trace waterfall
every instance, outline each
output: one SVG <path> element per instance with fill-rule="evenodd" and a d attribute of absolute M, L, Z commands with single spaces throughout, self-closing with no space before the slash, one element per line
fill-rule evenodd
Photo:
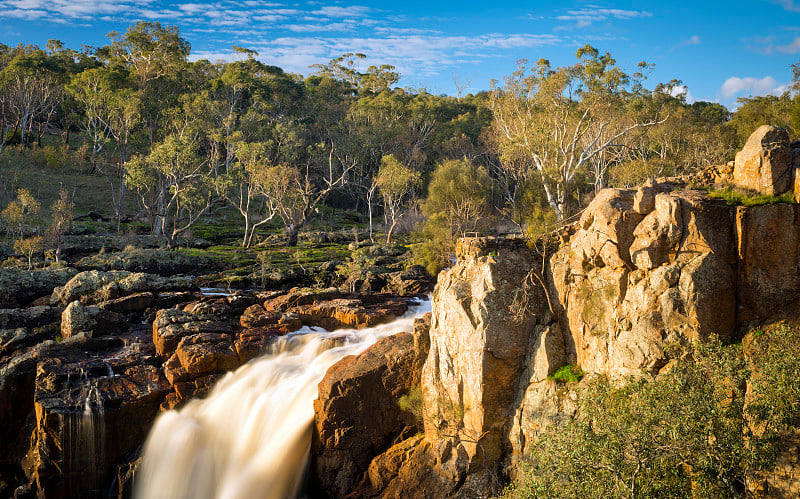
<path fill-rule="evenodd" d="M 381 338 L 403 331 L 410 332 L 415 318 L 431 309 L 427 301 L 413 307 L 402 317 L 389 324 L 358 330 L 339 330 L 332 332 L 307 327 L 281 338 L 273 344 L 271 351 L 227 375 L 217 383 L 207 398 L 192 401 L 179 411 L 169 411 L 159 417 L 146 442 L 141 465 L 134 483 L 136 497 L 144 499 L 167 497 L 174 499 L 231 499 L 248 498 L 281 499 L 295 496 L 300 486 L 309 451 L 314 413 L 313 402 L 318 393 L 317 387 L 329 367 L 347 355 L 358 354 Z"/>

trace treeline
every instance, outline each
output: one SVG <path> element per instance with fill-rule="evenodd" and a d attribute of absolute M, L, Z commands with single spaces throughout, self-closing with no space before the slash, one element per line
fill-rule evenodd
<path fill-rule="evenodd" d="M 420 209 L 427 219 L 428 249 L 434 259 L 461 233 L 485 229 L 490 217 L 508 229 L 527 229 L 570 218 L 601 187 L 633 185 L 651 176 L 670 175 L 729 160 L 751 130 L 767 121 L 798 129 L 798 100 L 790 96 L 744 99 L 736 113 L 709 102 L 686 103 L 677 80 L 648 89 L 644 85 L 651 67 L 642 62 L 632 74 L 622 71 L 611 56 L 588 46 L 579 49 L 575 65 L 553 69 L 546 59 L 530 65 L 522 60 L 517 71 L 486 92 L 455 97 L 396 87 L 400 76 L 391 65 L 366 66 L 363 54 L 347 54 L 312 68 L 311 76 L 294 75 L 258 60 L 256 51 L 234 46 L 241 60 L 232 62 L 189 61 L 190 46 L 175 27 L 141 21 L 123 33 L 110 33 L 108 45 L 73 50 L 52 39 L 44 49 L 34 46 L 0 47 L 0 155 L 6 148 L 28 150 L 43 146 L 43 137 L 55 136 L 78 147 L 56 149 L 55 155 L 69 156 L 89 173 L 108 179 L 108 197 L 118 224 L 132 199 L 155 233 L 172 246 L 202 216 L 226 203 L 241 213 L 244 246 L 251 245 L 260 226 L 281 221 L 290 245 L 323 204 L 359 211 L 372 229 L 374 217 L 381 217 L 389 239 L 407 209 Z"/>

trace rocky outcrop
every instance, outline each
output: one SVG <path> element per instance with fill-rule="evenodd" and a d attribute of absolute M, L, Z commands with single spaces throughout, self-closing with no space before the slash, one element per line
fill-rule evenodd
<path fill-rule="evenodd" d="M 51 303 L 59 303 L 64 306 L 76 300 L 80 300 L 84 304 L 92 304 L 115 299 L 137 293 L 150 292 L 162 292 L 193 291 L 197 289 L 189 278 L 177 277 L 166 278 L 151 274 L 135 273 L 124 271 L 113 271 L 105 272 L 92 270 L 78 273 L 62 287 L 56 288 L 53 292 Z"/>
<path fill-rule="evenodd" d="M 432 441 L 453 439 L 452 453 L 464 452 L 472 465 L 497 461 L 503 453 L 503 437 L 514 393 L 508 387 L 515 386 L 526 354 L 528 334 L 542 314 L 525 314 L 517 320 L 514 313 L 516 293 L 532 264 L 532 259 L 522 240 L 494 241 L 486 246 L 482 240 L 461 240 L 457 249 L 459 263 L 441 274 L 433 296 L 433 310 L 430 332 L 430 350 L 422 372 L 422 387 L 425 405 L 424 417 L 426 437 Z"/>
<path fill-rule="evenodd" d="M 415 417 L 398 406 L 398 399 L 412 388 L 414 381 L 413 367 L 414 363 L 413 335 L 406 333 L 400 333 L 381 340 L 361 354 L 344 358 L 329 369 L 319 388 L 319 397 L 315 402 L 315 424 L 312 443 L 312 473 L 317 485 L 326 495 L 343 496 L 353 489 L 367 469 L 372 458 L 386 450 L 397 436 L 402 436 L 405 428 L 409 436 L 414 434 Z"/>
<path fill-rule="evenodd" d="M 54 268 L 31 270 L 9 269 L 0 269 L 0 309 L 17 308 L 28 304 L 38 298 L 50 295 L 56 287 L 62 286 L 78 273 L 74 268 Z"/>
<path fill-rule="evenodd" d="M 216 268 L 215 262 L 206 256 L 185 253 L 181 251 L 173 251 L 157 249 L 136 249 L 112 253 L 105 253 L 83 258 L 75 263 L 76 268 L 83 270 L 96 270 L 105 271 L 116 270 L 170 276 L 195 272 L 198 268 L 207 269 L 212 269 Z"/>
<path fill-rule="evenodd" d="M 698 191 L 676 191 L 655 193 L 653 204 L 640 203 L 635 211 L 633 199 L 645 197 L 641 188 L 638 192 L 613 190 L 602 191 L 581 216 L 576 233 L 550 260 L 554 291 L 562 310 L 561 319 L 570 361 L 575 361 L 586 371 L 618 377 L 646 373 L 654 374 L 666 363 L 665 344 L 684 342 L 714 334 L 728 340 L 734 335 L 736 306 L 736 243 L 733 227 L 733 209 L 720 201 L 710 199 Z"/>
<path fill-rule="evenodd" d="M 629 377 L 653 377 L 670 364 L 671 347 L 716 335 L 724 341 L 737 341 L 747 328 L 795 305 L 800 286 L 799 206 L 784 204 L 753 207 L 731 206 L 673 179 L 649 183 L 636 190 L 611 189 L 600 192 L 576 223 L 561 233 L 559 246 L 534 254 L 522 241 L 487 238 L 462 239 L 457 245 L 457 264 L 441 274 L 434 293 L 429 335 L 419 334 L 416 349 L 425 359 L 422 375 L 424 435 L 402 440 L 374 458 L 356 487 L 348 492 L 353 497 L 396 497 L 410 493 L 421 496 L 485 496 L 498 492 L 498 478 L 505 470 L 513 475 L 516 464 L 535 445 L 540 433 L 575 414 L 581 383 L 565 383 L 552 377 L 556 370 L 571 363 L 579 365 L 587 380 L 602 374 L 622 384 Z M 794 490 L 794 470 L 768 477 L 774 490 Z"/>

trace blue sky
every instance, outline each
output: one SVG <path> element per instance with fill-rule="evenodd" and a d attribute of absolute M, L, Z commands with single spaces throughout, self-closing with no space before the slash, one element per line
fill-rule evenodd
<path fill-rule="evenodd" d="M 732 108 L 737 97 L 782 92 L 791 81 L 790 64 L 800 61 L 800 0 L 661 2 L 603 2 L 483 1 L 437 2 L 413 0 L 389 2 L 283 2 L 279 0 L 223 0 L 211 2 L 160 0 L 0 0 L 0 43 L 35 43 L 43 46 L 49 38 L 60 39 L 73 48 L 104 45 L 108 31 L 123 31 L 136 20 L 150 20 L 179 26 L 184 37 L 192 44 L 192 58 L 231 59 L 231 44 L 256 49 L 264 61 L 295 73 L 309 74 L 309 65 L 326 61 L 345 52 L 358 51 L 369 55 L 368 64 L 395 64 L 404 77 L 399 84 L 415 88 L 423 87 L 434 93 L 455 93 L 455 80 L 472 92 L 489 88 L 490 82 L 512 72 L 518 59 L 548 58 L 554 66 L 574 63 L 574 50 L 587 43 L 612 54 L 622 68 L 630 70 L 641 60 L 656 64 L 648 84 L 678 78 L 686 85 L 690 100 L 718 101 Z"/>

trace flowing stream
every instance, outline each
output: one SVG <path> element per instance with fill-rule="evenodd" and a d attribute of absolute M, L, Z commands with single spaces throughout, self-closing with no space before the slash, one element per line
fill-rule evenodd
<path fill-rule="evenodd" d="M 179 411 L 170 411 L 159 417 L 146 442 L 141 465 L 135 480 L 136 498 L 209 499 L 229 499 L 248 498 L 281 499 L 295 496 L 300 487 L 308 457 L 314 413 L 313 402 L 318 393 L 317 386 L 330 366 L 347 355 L 358 354 L 381 338 L 400 332 L 411 332 L 415 318 L 430 310 L 430 302 L 425 301 L 413 306 L 404 316 L 388 324 L 359 330 L 339 330 L 332 332 L 305 327 L 276 341 L 271 351 L 227 375 L 217 383 L 207 398 L 192 401 Z"/>

